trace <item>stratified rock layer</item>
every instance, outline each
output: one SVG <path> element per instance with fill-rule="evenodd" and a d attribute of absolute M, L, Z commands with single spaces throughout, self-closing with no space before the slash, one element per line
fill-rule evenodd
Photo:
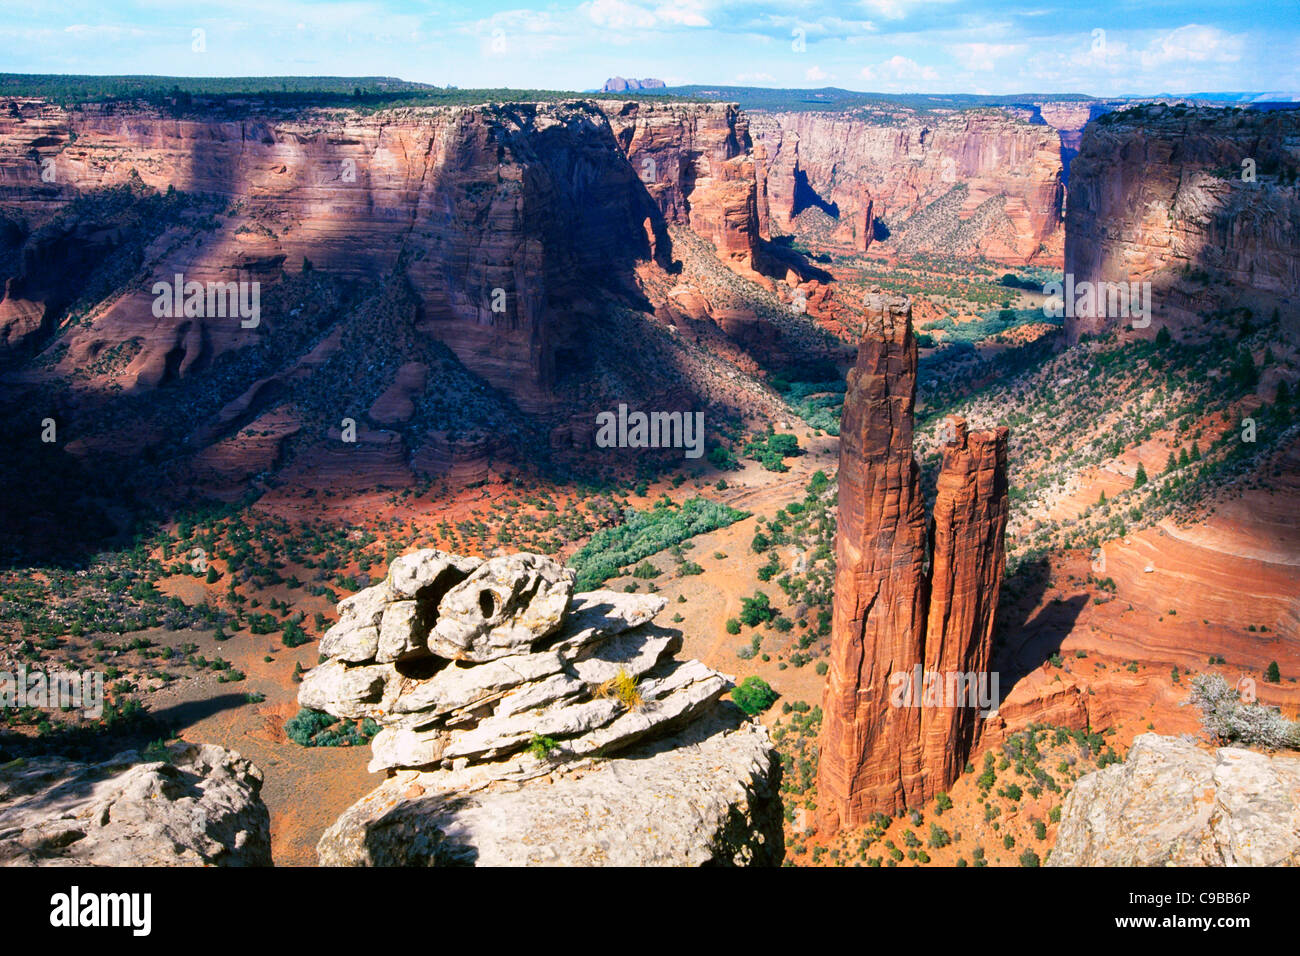
<path fill-rule="evenodd" d="M 850 371 L 841 427 L 836 579 L 830 667 L 825 694 L 819 769 L 819 820 L 826 829 L 857 825 L 876 812 L 891 814 L 924 801 L 950 784 L 962 768 L 979 731 L 979 708 L 968 706 L 911 705 L 912 697 L 899 691 L 922 672 L 971 675 L 987 672 L 994 614 L 1004 562 L 1003 539 L 1007 512 L 1006 429 L 967 434 L 964 421 L 951 419 L 929 541 L 934 552 L 929 573 L 924 572 L 927 538 L 919 473 L 911 450 L 917 357 L 908 300 L 873 294 L 867 297 L 867 322 L 855 367 Z"/>
<path fill-rule="evenodd" d="M 752 153 L 748 118 L 733 104 L 601 103 L 618 142 L 666 222 L 688 226 L 713 244 L 723 262 L 742 271 L 755 268 L 767 214 L 765 191 L 759 189 L 764 174 L 763 155 Z"/>
<path fill-rule="evenodd" d="M 1295 179 L 1300 163 L 1295 144 L 1300 140 L 1300 116 L 1294 111 L 1262 112 L 1150 105 L 1108 116 L 1085 127 L 1079 154 L 1071 163 L 1070 196 L 1066 218 L 1065 271 L 1079 283 L 1152 283 L 1150 324 L 1106 309 L 1086 316 L 1066 316 L 1066 335 L 1072 344 L 1082 336 L 1127 327 L 1136 335 L 1151 337 L 1166 325 L 1176 334 L 1219 306 L 1250 304 L 1258 310 L 1278 307 L 1294 316 L 1296 291 L 1300 286 L 1300 192 Z"/>
<path fill-rule="evenodd" d="M 1080 777 L 1065 801 L 1056 841 L 1047 866 L 1300 866 L 1300 755 L 1267 755 L 1232 746 L 1208 750 L 1187 739 L 1146 734 L 1136 738 L 1125 762 Z"/>
<path fill-rule="evenodd" d="M 591 102 L 499 104 L 387 111 L 365 116 L 343 110 L 260 114 L 248 108 L 177 117 L 144 106 L 90 104 L 68 111 L 43 100 L 23 99 L 0 118 L 0 247 L 19 246 L 77 197 L 128 184 L 162 192 L 169 188 L 228 199 L 233 208 L 198 231 L 174 226 L 146 251 L 146 273 L 69 338 L 69 361 L 82 364 L 123 343 L 138 343 L 124 378 L 127 386 L 150 388 L 200 369 L 225 352 L 258 344 L 267 328 L 199 315 L 186 322 L 153 314 L 153 280 L 273 282 L 306 263 L 344 277 L 368 279 L 401 269 L 415 297 L 421 331 L 446 344 L 467 367 L 532 411 L 555 405 L 556 354 L 582 327 L 574 308 L 591 298 L 594 283 L 618 288 L 663 232 L 662 220 L 615 140 L 603 113 Z M 111 234 L 81 235 L 74 222 L 60 234 L 27 244 L 0 300 L 0 352 L 40 346 L 43 333 L 77 295 L 81 258 L 113 247 Z"/>
<path fill-rule="evenodd" d="M 214 745 L 176 744 L 169 748 L 170 762 L 144 761 L 137 752 L 124 752 L 103 763 L 85 764 L 51 756 L 15 761 L 0 767 L 0 865 L 155 866 L 269 866 L 271 862 L 269 811 L 260 798 L 262 773 L 239 754 Z"/>
<path fill-rule="evenodd" d="M 855 367 L 850 370 L 841 424 L 835 586 L 830 663 L 823 705 L 824 714 L 818 777 L 819 811 L 826 826 L 849 825 L 882 807 L 895 807 L 920 786 L 920 712 L 914 708 L 889 709 L 887 680 L 891 673 L 910 673 L 922 660 L 920 636 L 925 624 L 923 581 L 925 522 L 917 466 L 911 453 L 917 356 L 907 300 L 873 296 L 867 303 L 867 323 Z"/>
<path fill-rule="evenodd" d="M 498 556 L 485 561 L 425 549 L 394 559 L 385 580 L 339 603 L 340 619 L 321 640 L 324 662 L 303 676 L 299 704 L 345 718 L 371 718 L 382 727 L 372 742 L 371 771 L 389 771 L 391 779 L 344 814 L 321 842 L 321 862 L 346 864 L 543 863 L 630 863 L 779 862 L 782 845 L 776 782 L 780 770 L 765 729 L 740 720 L 735 707 L 719 702 L 731 681 L 697 661 L 673 659 L 681 635 L 650 623 L 666 603 L 661 597 L 604 591 L 573 595 L 573 571 L 535 553 Z M 673 733 L 681 746 L 661 742 Z"/>
<path fill-rule="evenodd" d="M 1005 563 L 1004 535 L 1008 511 L 1007 464 L 1007 428 L 967 433 L 964 422 L 950 418 L 952 440 L 945 444 L 932 517 L 929 605 L 924 639 L 926 672 L 945 675 L 983 675 L 989 673 L 994 619 Z M 984 719 L 977 706 L 929 706 L 922 708 L 922 764 L 934 788 L 946 786 L 963 771 Z"/>
<path fill-rule="evenodd" d="M 798 214 L 811 207 L 821 207 L 835 218 L 834 237 L 861 250 L 871 243 L 874 219 L 888 223 L 892 244 L 902 252 L 927 251 L 1013 263 L 1060 260 L 1062 238 L 1063 175 L 1060 138 L 1052 127 L 1032 124 L 1002 110 L 968 110 L 939 118 L 904 112 L 883 119 L 870 114 L 799 112 L 756 115 L 750 123 L 755 141 L 765 147 L 767 162 L 765 185 L 772 223 L 784 232 L 796 231 Z"/>
<path fill-rule="evenodd" d="M 323 836 L 317 848 L 321 864 L 333 866 L 570 866 L 779 865 L 783 855 L 783 826 L 778 787 L 780 764 L 762 727 L 714 714 L 678 734 L 625 752 L 619 759 L 597 762 L 567 773 L 535 778 L 525 783 L 495 783 L 473 790 L 451 772 L 400 772 L 349 809 Z"/>

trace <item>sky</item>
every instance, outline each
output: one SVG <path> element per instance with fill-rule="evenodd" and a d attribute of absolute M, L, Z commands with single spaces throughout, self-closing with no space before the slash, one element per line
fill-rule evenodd
<path fill-rule="evenodd" d="M 817 3 L 800 0 L 570 0 L 540 3 L 511 0 L 465 3 L 406 0 L 211 0 L 200 5 L 152 0 L 0 0 L 0 72 L 214 76 L 297 75 L 391 76 L 443 86 L 583 90 L 597 88 L 610 76 L 663 78 L 669 85 L 704 84 L 811 88 L 829 86 L 872 92 L 956 92 L 967 93 L 1072 92 L 1102 96 L 1300 90 L 1300 0 L 1006 0 L 859 0 Z"/>

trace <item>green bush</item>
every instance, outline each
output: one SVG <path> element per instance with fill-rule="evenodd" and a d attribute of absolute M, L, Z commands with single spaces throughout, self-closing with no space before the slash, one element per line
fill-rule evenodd
<path fill-rule="evenodd" d="M 369 717 L 358 721 L 341 721 L 327 713 L 302 707 L 299 713 L 285 723 L 284 728 L 290 739 L 302 746 L 316 747 L 325 746 L 356 746 L 368 743 L 379 731 L 379 725 Z"/>
<path fill-rule="evenodd" d="M 528 745 L 528 751 L 534 756 L 539 759 L 545 759 L 551 752 L 557 748 L 558 744 L 553 738 L 534 733 L 532 736 Z"/>
<path fill-rule="evenodd" d="M 767 709 L 777 700 L 778 695 L 764 679 L 755 676 L 751 676 L 746 678 L 731 691 L 731 697 L 740 709 L 751 716 L 756 715 Z"/>
<path fill-rule="evenodd" d="M 578 592 L 593 590 L 610 578 L 618 575 L 621 569 L 697 535 L 723 527 L 748 516 L 747 513 L 698 496 L 679 505 L 659 505 L 647 510 L 627 509 L 624 524 L 599 530 L 567 563 L 577 572 L 575 588 Z"/>
<path fill-rule="evenodd" d="M 747 626 L 754 627 L 771 620 L 777 616 L 777 611 L 770 606 L 770 600 L 764 592 L 757 591 L 753 597 L 742 599 L 742 609 L 740 615 L 740 622 Z"/>

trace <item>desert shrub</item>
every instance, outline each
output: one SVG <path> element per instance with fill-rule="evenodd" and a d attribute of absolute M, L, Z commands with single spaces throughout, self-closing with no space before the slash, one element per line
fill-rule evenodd
<path fill-rule="evenodd" d="M 1202 725 L 1209 734 L 1221 741 L 1233 741 L 1270 748 L 1295 747 L 1300 735 L 1300 728 L 1283 717 L 1279 710 L 1255 702 L 1247 703 L 1240 700 L 1238 693 L 1220 674 L 1198 674 L 1192 681 L 1192 690 L 1188 700 L 1201 710 Z"/>
<path fill-rule="evenodd" d="M 620 701 L 630 710 L 637 710 L 642 706 L 643 700 L 638 687 L 637 679 L 620 666 L 615 675 L 600 684 L 595 691 L 595 696 L 602 698 L 614 698 Z"/>
<path fill-rule="evenodd" d="M 932 822 L 930 826 L 930 835 L 929 840 L 931 848 L 941 848 L 948 845 L 951 841 L 949 833 L 943 828 Z"/>
<path fill-rule="evenodd" d="M 575 586 L 576 591 L 593 590 L 610 578 L 618 575 L 621 568 L 639 561 L 688 539 L 730 524 L 745 517 L 747 513 L 698 496 L 679 505 L 659 505 L 647 510 L 627 509 L 624 524 L 597 531 L 586 545 L 573 555 L 568 564 L 577 572 Z"/>
<path fill-rule="evenodd" d="M 755 676 L 746 677 L 730 694 L 733 700 L 741 710 L 752 716 L 762 712 L 772 705 L 776 700 L 778 695 L 764 679 Z"/>
<path fill-rule="evenodd" d="M 753 597 L 742 599 L 742 608 L 739 619 L 741 623 L 747 626 L 754 627 L 767 622 L 777 616 L 777 611 L 771 607 L 769 598 L 764 592 L 756 591 Z"/>
<path fill-rule="evenodd" d="M 367 743 L 379 732 L 379 725 L 369 717 L 358 721 L 341 721 L 328 713 L 303 707 L 299 713 L 285 723 L 284 728 L 290 739 L 302 746 L 355 746 Z"/>
<path fill-rule="evenodd" d="M 556 741 L 552 738 L 534 733 L 531 738 L 528 745 L 528 752 L 539 759 L 545 759 L 558 745 Z"/>

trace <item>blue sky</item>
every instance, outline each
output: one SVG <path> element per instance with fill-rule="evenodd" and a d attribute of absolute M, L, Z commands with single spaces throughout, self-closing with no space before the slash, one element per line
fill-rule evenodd
<path fill-rule="evenodd" d="M 690 83 L 804 87 L 832 86 L 884 92 L 1079 92 L 1100 95 L 1250 90 L 1300 91 L 1300 0 L 1177 2 L 1169 0 L 1011 0 L 858 0 L 836 3 L 752 0 L 591 0 L 532 3 L 516 0 L 470 3 L 418 2 L 414 0 L 218 0 L 194 5 L 155 0 L 0 0 L 0 72 L 226 75 L 387 75 L 445 86 L 590 89 L 611 75 L 660 77 L 672 84 Z"/>

